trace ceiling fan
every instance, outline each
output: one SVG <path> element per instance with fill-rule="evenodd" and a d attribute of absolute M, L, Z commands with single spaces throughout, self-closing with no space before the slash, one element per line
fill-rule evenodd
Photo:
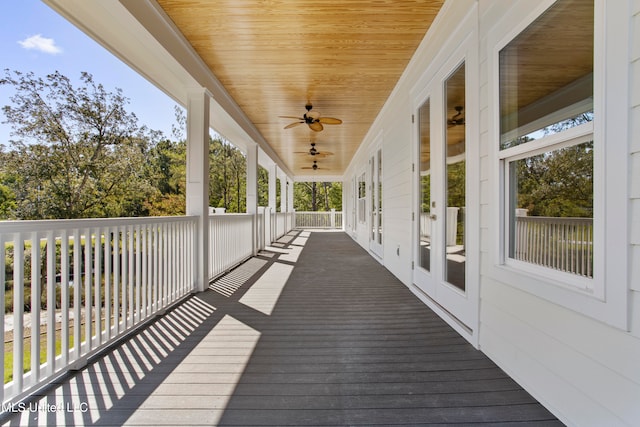
<path fill-rule="evenodd" d="M 296 121 L 286 126 L 285 125 L 285 130 L 291 128 L 303 123 L 308 125 L 310 129 L 314 131 L 319 132 L 323 130 L 323 124 L 337 125 L 342 123 L 342 120 L 336 118 L 328 117 L 321 117 L 319 112 L 311 110 L 313 107 L 311 103 L 307 103 L 305 107 L 307 111 L 302 117 L 290 116 L 278 116 L 282 118 L 286 118 L 295 119 Z"/>
<path fill-rule="evenodd" d="M 332 155 L 335 153 L 325 151 L 321 152 L 317 150 L 315 146 L 316 144 L 312 142 L 311 147 L 309 151 L 297 152 L 293 152 L 296 154 L 307 154 L 317 158 L 323 158 L 330 155 Z"/>
<path fill-rule="evenodd" d="M 313 163 L 314 164 L 310 167 L 303 167 L 300 169 L 309 169 L 313 170 L 324 169 L 319 167 L 316 160 L 314 160 Z"/>
<path fill-rule="evenodd" d="M 447 124 L 451 127 L 459 125 L 464 125 L 465 123 L 465 119 L 462 113 L 464 107 L 462 106 L 455 106 L 454 108 L 457 113 L 449 119 L 447 120 Z"/>

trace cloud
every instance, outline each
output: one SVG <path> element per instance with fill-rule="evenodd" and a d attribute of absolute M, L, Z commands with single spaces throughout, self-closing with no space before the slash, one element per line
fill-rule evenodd
<path fill-rule="evenodd" d="M 35 50 L 53 55 L 61 53 L 62 49 L 55 44 L 55 40 L 51 38 L 44 38 L 41 34 L 37 34 L 17 42 L 24 48 L 30 50 Z"/>

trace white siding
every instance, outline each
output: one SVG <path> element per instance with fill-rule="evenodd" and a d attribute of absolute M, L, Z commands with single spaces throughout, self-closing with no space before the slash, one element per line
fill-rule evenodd
<path fill-rule="evenodd" d="M 632 74 L 632 102 L 630 142 L 630 207 L 631 215 L 630 252 L 631 265 L 630 278 L 633 308 L 631 322 L 634 335 L 640 337 L 640 0 L 635 0 L 633 4 L 631 64 Z"/>
<path fill-rule="evenodd" d="M 632 22 L 632 37 L 629 61 L 631 98 L 629 140 L 625 142 L 629 153 L 629 191 L 627 196 L 629 213 L 629 240 L 621 252 L 629 261 L 628 283 L 607 285 L 629 287 L 630 331 L 622 330 L 519 289 L 494 275 L 498 234 L 495 218 L 497 211 L 497 174 L 490 137 L 494 120 L 491 116 L 490 60 L 494 52 L 487 35 L 496 25 L 512 25 L 505 15 L 525 17 L 541 2 L 514 2 L 510 0 L 478 0 L 478 20 L 479 84 L 466 90 L 475 91 L 479 101 L 479 199 L 479 224 L 477 229 L 468 231 L 479 235 L 479 253 L 473 254 L 480 264 L 480 312 L 479 347 L 567 424 L 583 426 L 640 425 L 640 0 L 629 0 L 629 18 Z M 373 140 L 382 132 L 384 160 L 384 265 L 406 285 L 411 285 L 412 236 L 414 224 L 411 220 L 415 187 L 411 170 L 415 147 L 411 122 L 412 102 L 409 91 L 418 83 L 423 72 L 439 55 L 437 46 L 442 45 L 473 2 L 456 0 L 449 3 L 419 49 L 383 109 L 345 175 L 345 186 L 367 166 Z M 366 233 L 356 238 L 362 246 L 368 247 Z"/>
<path fill-rule="evenodd" d="M 480 348 L 568 425 L 587 426 L 640 425 L 640 322 L 638 318 L 640 281 L 640 250 L 640 151 L 638 121 L 633 119 L 631 149 L 631 212 L 632 223 L 630 253 L 632 269 L 630 282 L 633 289 L 630 308 L 632 317 L 631 332 L 620 330 L 517 289 L 493 277 L 491 266 L 495 259 L 492 246 L 497 236 L 492 215 L 497 209 L 493 195 L 497 191 L 490 153 L 487 131 L 489 124 L 482 123 L 481 172 L 481 192 L 482 266 Z M 492 47 L 487 45 L 487 33 L 509 9 L 507 5 L 485 0 L 481 0 L 481 89 L 484 94 L 480 99 L 487 101 L 485 88 L 490 77 L 485 71 Z M 631 66 L 634 90 L 633 109 L 638 110 L 640 99 L 638 87 L 640 72 L 635 63 L 640 56 L 636 55 Z M 638 15 L 634 19 L 634 32 L 638 34 Z M 640 47 L 636 40 L 633 52 L 640 52 Z M 634 110 L 632 117 L 640 119 L 640 112 Z"/>

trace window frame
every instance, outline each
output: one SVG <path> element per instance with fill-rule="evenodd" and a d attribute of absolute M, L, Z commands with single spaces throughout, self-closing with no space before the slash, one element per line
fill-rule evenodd
<path fill-rule="evenodd" d="M 358 217 L 358 222 L 361 224 L 366 224 L 367 220 L 367 212 L 366 208 L 367 204 L 367 189 L 366 172 L 362 172 L 357 178 L 357 195 Z"/>
<path fill-rule="evenodd" d="M 523 149 L 529 144 L 524 144 L 499 151 L 498 157 L 501 165 L 501 178 L 504 183 L 502 198 L 502 202 L 504 221 L 502 233 L 503 237 L 503 261 L 504 265 L 512 267 L 556 281 L 558 285 L 573 288 L 602 298 L 601 289 L 597 287 L 594 278 L 585 277 L 524 261 L 517 260 L 509 256 L 508 249 L 510 242 L 510 202 L 509 198 L 510 190 L 510 164 L 516 161 L 551 151 L 574 146 L 594 140 L 594 122 L 588 122 L 555 134 L 536 140 L 535 146 L 529 145 L 528 150 Z M 594 271 L 602 267 L 600 262 L 594 258 Z M 597 197 L 594 193 L 594 204 Z M 594 247 L 596 243 L 594 239 Z"/>
<path fill-rule="evenodd" d="M 545 0 L 528 9 L 511 7 L 489 33 L 487 38 L 489 59 L 489 109 L 488 150 L 491 167 L 489 181 L 495 190 L 489 196 L 489 212 L 493 219 L 491 225 L 497 238 L 489 247 L 492 261 L 487 271 L 493 277 L 503 283 L 623 330 L 629 329 L 628 308 L 629 289 L 628 274 L 628 202 L 628 147 L 630 63 L 629 53 L 630 22 L 629 11 L 624 2 L 609 2 L 594 0 L 594 26 L 593 105 L 594 121 L 580 125 L 538 140 L 534 149 L 524 144 L 500 150 L 501 139 L 499 105 L 500 83 L 499 52 L 558 0 Z M 574 145 L 570 141 L 592 134 L 594 143 L 594 277 L 589 279 L 558 271 L 509 258 L 508 253 L 508 165 L 510 161 L 530 156 L 535 152 L 558 148 L 565 144 Z"/>

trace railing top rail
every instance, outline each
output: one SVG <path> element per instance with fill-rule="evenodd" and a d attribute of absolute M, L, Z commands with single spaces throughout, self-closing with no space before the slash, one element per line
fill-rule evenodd
<path fill-rule="evenodd" d="M 210 219 L 211 218 L 223 218 L 228 217 L 226 218 L 233 217 L 251 217 L 255 215 L 251 213 L 232 213 L 226 212 L 224 213 L 217 213 L 209 214 Z"/>
<path fill-rule="evenodd" d="M 591 224 L 594 220 L 592 218 L 578 217 L 553 217 L 531 216 L 516 216 L 516 221 L 529 222 L 555 223 Z"/>
<path fill-rule="evenodd" d="M 22 220 L 0 221 L 0 233 L 32 232 L 37 231 L 62 230 L 67 230 L 81 228 L 88 228 L 146 224 L 158 224 L 188 222 L 194 221 L 198 218 L 195 216 L 164 216 L 162 217 L 138 217 L 116 218 L 103 218 L 69 219 L 37 220 Z"/>

